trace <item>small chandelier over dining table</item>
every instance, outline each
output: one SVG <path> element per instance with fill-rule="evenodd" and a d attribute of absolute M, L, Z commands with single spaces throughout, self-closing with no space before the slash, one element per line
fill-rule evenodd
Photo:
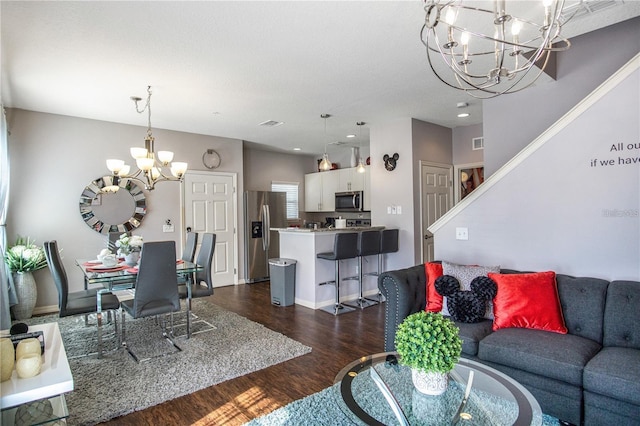
<path fill-rule="evenodd" d="M 564 0 L 552 0 L 508 2 L 504 0 L 483 1 L 475 0 L 424 0 L 425 22 L 421 31 L 421 39 L 426 48 L 427 57 L 432 70 L 440 80 L 451 87 L 465 91 L 471 96 L 482 99 L 519 91 L 531 86 L 545 70 L 550 61 L 551 52 L 567 50 L 571 43 L 560 35 L 562 26 L 570 19 L 563 16 Z M 515 16 L 514 12 L 521 12 L 521 16 Z M 487 4 L 493 3 L 492 11 Z M 444 63 L 436 59 L 439 55 Z M 538 69 L 532 71 L 534 64 Z M 507 11 L 507 2 L 511 9 Z"/>
<path fill-rule="evenodd" d="M 113 175 L 114 184 L 103 188 L 103 192 L 114 192 L 118 190 L 118 182 L 120 178 L 127 178 L 138 182 L 142 184 L 146 190 L 154 190 L 156 182 L 167 181 L 182 181 L 189 165 L 185 162 L 172 162 L 174 153 L 170 151 L 161 151 L 155 152 L 154 145 L 155 140 L 152 134 L 151 125 L 151 86 L 147 86 L 147 92 L 148 94 L 145 105 L 141 110 L 137 104 L 143 98 L 131 96 L 131 100 L 135 102 L 136 111 L 141 114 L 147 110 L 148 116 L 148 125 L 144 148 L 140 147 L 130 147 L 130 155 L 135 159 L 138 170 L 130 175 L 130 166 L 126 164 L 123 160 L 115 159 L 106 159 L 107 167 Z M 168 171 L 162 169 L 168 167 Z"/>

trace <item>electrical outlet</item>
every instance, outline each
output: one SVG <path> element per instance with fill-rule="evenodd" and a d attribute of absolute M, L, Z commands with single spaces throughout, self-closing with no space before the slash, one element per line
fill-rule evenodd
<path fill-rule="evenodd" d="M 459 240 L 468 240 L 468 228 L 464 227 L 457 227 L 456 230 L 456 239 Z"/>
<path fill-rule="evenodd" d="M 163 225 L 163 232 L 166 233 L 170 233 L 174 232 L 174 225 Z"/>

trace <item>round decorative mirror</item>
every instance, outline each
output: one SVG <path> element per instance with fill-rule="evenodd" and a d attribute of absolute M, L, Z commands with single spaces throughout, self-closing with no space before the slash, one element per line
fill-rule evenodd
<path fill-rule="evenodd" d="M 139 227 L 146 213 L 146 200 L 142 188 L 130 179 L 121 178 L 115 183 L 112 176 L 104 176 L 93 181 L 85 187 L 81 195 L 79 205 L 81 215 L 86 224 L 95 231 L 107 235 L 111 232 L 128 232 Z M 102 192 L 102 188 L 117 185 L 120 189 L 115 192 Z"/>

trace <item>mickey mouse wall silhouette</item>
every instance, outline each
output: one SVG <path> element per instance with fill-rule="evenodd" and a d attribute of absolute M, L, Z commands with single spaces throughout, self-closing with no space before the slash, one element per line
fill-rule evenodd
<path fill-rule="evenodd" d="M 398 153 L 394 153 L 392 157 L 386 154 L 383 157 L 383 162 L 384 160 L 386 170 L 391 171 L 393 171 L 396 167 L 396 163 L 399 158 L 399 154 Z"/>

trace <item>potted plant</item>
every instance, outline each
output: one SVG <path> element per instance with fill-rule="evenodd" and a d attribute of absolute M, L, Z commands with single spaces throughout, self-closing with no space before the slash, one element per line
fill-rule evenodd
<path fill-rule="evenodd" d="M 18 300 L 18 304 L 11 307 L 15 319 L 20 320 L 26 319 L 31 317 L 37 300 L 37 287 L 32 272 L 46 267 L 47 263 L 43 248 L 34 244 L 34 242 L 29 238 L 18 237 L 14 246 L 10 247 L 5 254 L 5 261 L 11 272 Z"/>
<path fill-rule="evenodd" d="M 396 350 L 400 356 L 400 363 L 412 368 L 412 380 L 418 391 L 430 395 L 438 395 L 445 392 L 448 384 L 448 374 L 459 360 L 462 347 L 462 342 L 459 336 L 459 330 L 452 321 L 438 313 L 420 311 L 406 317 L 398 327 L 395 337 L 395 344 Z"/>
<path fill-rule="evenodd" d="M 125 263 L 130 266 L 136 265 L 139 259 L 140 253 L 143 243 L 143 238 L 140 236 L 130 236 L 126 233 L 121 235 L 115 244 L 118 248 L 118 254 L 125 257 Z"/>

